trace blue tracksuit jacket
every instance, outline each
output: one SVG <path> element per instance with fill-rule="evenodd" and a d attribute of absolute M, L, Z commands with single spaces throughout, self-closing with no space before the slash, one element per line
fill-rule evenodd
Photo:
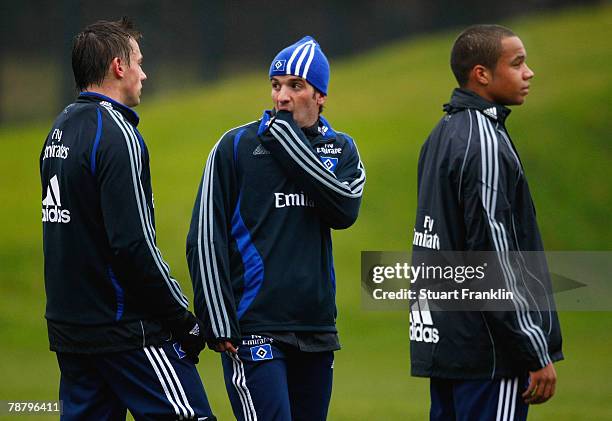
<path fill-rule="evenodd" d="M 336 332 L 335 281 L 330 228 L 341 229 L 351 226 L 357 217 L 365 180 L 365 171 L 354 142 L 348 135 L 333 130 L 324 118 L 320 118 L 316 126 L 302 130 L 297 126 L 289 112 L 282 111 L 275 114 L 266 111 L 261 119 L 229 131 L 222 136 L 209 155 L 195 203 L 187 244 L 187 256 L 194 289 L 196 314 L 207 326 L 206 337 L 212 340 L 225 338 L 237 342 L 243 334 L 267 332 Z"/>

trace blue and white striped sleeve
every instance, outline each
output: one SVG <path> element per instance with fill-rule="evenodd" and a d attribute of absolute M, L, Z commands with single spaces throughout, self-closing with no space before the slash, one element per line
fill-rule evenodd
<path fill-rule="evenodd" d="M 341 134 L 347 141 L 347 145 L 340 156 L 335 172 L 330 171 L 324 166 L 308 140 L 293 120 L 291 113 L 284 111 L 279 111 L 269 125 L 268 130 L 262 134 L 260 138 L 265 147 L 269 150 L 286 172 L 288 176 L 295 180 L 315 201 L 315 208 L 319 213 L 320 217 L 332 228 L 338 229 L 349 228 L 357 219 L 366 178 L 365 169 L 358 152 L 356 144 L 346 136 Z"/>
<path fill-rule="evenodd" d="M 548 350 L 547 336 L 527 297 L 528 293 L 520 281 L 520 274 L 510 252 L 518 250 L 511 235 L 512 225 L 511 193 L 517 177 L 517 171 L 522 171 L 517 157 L 515 162 L 502 159 L 501 148 L 505 148 L 504 141 L 492 122 L 479 111 L 469 112 L 473 129 L 469 148 L 463 159 L 458 187 L 464 211 L 466 251 L 495 251 L 495 265 L 503 286 L 515 296 L 512 302 L 513 310 L 489 312 L 483 313 L 495 337 L 500 341 L 500 345 L 514 350 L 516 359 L 522 362 L 529 371 L 534 371 L 544 367 L 551 362 Z"/>
<path fill-rule="evenodd" d="M 194 306 L 196 314 L 206 327 L 205 337 L 207 341 L 230 340 L 237 345 L 240 338 L 238 319 L 230 277 L 229 246 L 229 230 L 231 215 L 235 202 L 235 173 L 233 167 L 233 153 L 231 137 L 224 135 L 212 149 L 208 157 L 193 209 L 191 223 L 187 239 L 187 259 L 194 290 Z"/>

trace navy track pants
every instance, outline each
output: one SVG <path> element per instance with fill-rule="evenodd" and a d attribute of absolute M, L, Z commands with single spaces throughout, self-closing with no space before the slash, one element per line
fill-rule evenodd
<path fill-rule="evenodd" d="M 295 348 L 268 343 L 254 346 L 239 346 L 237 355 L 226 353 L 221 355 L 226 386 L 234 414 L 238 421 L 325 421 L 327 415 L 332 389 L 334 355 L 332 351 L 324 352 L 302 352 Z"/>
<path fill-rule="evenodd" d="M 169 342 L 161 346 L 153 346 L 127 351 L 97 354 L 56 353 L 61 373 L 59 397 L 62 405 L 61 419 L 66 421 L 79 420 L 121 420 L 126 418 L 126 410 L 130 411 L 135 420 L 174 420 L 178 419 L 215 420 L 213 415 L 201 380 L 194 364 L 186 358 L 178 345 Z"/>
<path fill-rule="evenodd" d="M 528 407 L 521 396 L 528 384 L 528 376 L 488 380 L 458 380 L 431 378 L 430 383 L 431 402 L 430 421 L 524 421 L 527 417 Z"/>

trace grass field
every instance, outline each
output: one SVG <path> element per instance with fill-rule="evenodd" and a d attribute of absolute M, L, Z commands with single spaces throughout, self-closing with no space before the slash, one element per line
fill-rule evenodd
<path fill-rule="evenodd" d="M 454 84 L 448 66 L 448 53 L 456 30 L 400 42 L 358 57 L 332 63 L 332 77 L 326 115 L 335 127 L 350 133 L 357 141 L 369 175 L 360 218 L 353 228 L 333 234 L 338 284 L 339 328 L 344 349 L 336 355 L 334 388 L 329 420 L 426 420 L 428 411 L 428 381 L 409 377 L 408 313 L 396 312 L 366 312 L 360 308 L 359 254 L 361 250 L 403 250 L 409 248 L 415 207 L 416 166 L 420 145 L 441 115 L 441 104 L 447 101 Z M 536 74 L 526 105 L 515 109 L 507 123 L 523 160 L 531 187 L 546 248 L 554 250 L 607 250 L 611 248 L 611 175 L 612 91 L 612 9 L 610 5 L 524 18 L 506 23 L 521 35 L 529 55 L 528 62 Z M 38 156 L 50 121 L 0 129 L 0 175 L 3 202 L 0 212 L 2 227 L 0 250 L 0 375 L 0 400 L 56 400 L 59 373 L 54 355 L 48 351 L 44 314 Z M 266 67 L 258 73 L 158 98 L 147 98 L 145 85 L 144 104 L 137 109 L 143 120 L 140 127 L 150 149 L 156 208 L 158 244 L 175 275 L 191 295 L 184 250 L 191 209 L 204 163 L 211 146 L 226 129 L 257 118 L 270 103 Z M 559 380 L 557 396 L 549 404 L 531 408 L 531 420 L 612 420 L 611 387 L 612 313 L 561 313 L 566 361 L 557 365 Z M 206 350 L 199 366 L 212 406 L 221 420 L 232 419 L 217 355 Z"/>

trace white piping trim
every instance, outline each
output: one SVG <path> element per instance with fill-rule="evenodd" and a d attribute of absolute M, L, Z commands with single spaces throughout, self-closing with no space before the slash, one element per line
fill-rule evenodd
<path fill-rule="evenodd" d="M 501 378 L 500 382 L 500 386 L 498 398 L 498 403 L 497 410 L 496 421 L 502 421 L 501 417 L 504 399 L 505 386 L 506 380 Z"/>
<path fill-rule="evenodd" d="M 497 138 L 492 136 L 485 126 L 487 121 L 481 113 L 477 114 L 481 142 L 482 178 L 482 190 L 483 204 L 488 217 L 492 236 L 507 287 L 514 292 L 517 299 L 513 301 L 519 326 L 530 340 L 543 367 L 549 360 L 546 343 L 541 330 L 532 321 L 530 315 L 526 310 L 526 302 L 516 287 L 516 282 L 507 254 L 509 250 L 504 227 L 496 221 L 494 216 L 497 197 L 497 186 L 499 173 L 498 150 Z M 488 169 L 493 163 L 493 158 L 495 159 L 493 168 L 494 178 Z M 488 167 L 485 162 L 490 163 Z"/>
<path fill-rule="evenodd" d="M 167 366 L 169 371 L 173 378 L 182 399 L 182 401 L 189 412 L 191 418 L 195 417 L 195 412 L 189 403 L 189 402 L 179 378 L 174 369 L 163 348 L 159 347 L 158 349 L 161 355 Z"/>
<path fill-rule="evenodd" d="M 232 378 L 232 382 L 240 398 L 243 411 L 246 421 L 257 421 L 257 416 L 250 392 L 246 383 L 246 378 L 243 364 L 238 355 L 233 354 L 228 352 L 228 354 L 232 360 L 234 369 L 234 373 Z"/>
<path fill-rule="evenodd" d="M 245 127 L 256 122 L 252 121 L 244 125 L 233 128 L 225 132 L 213 147 L 208 157 L 202 181 L 199 203 L 198 228 L 198 255 L 201 280 L 213 332 L 216 337 L 231 338 L 232 331 L 226 307 L 224 303 L 213 237 L 214 209 L 214 176 L 214 169 L 216 154 L 219 144 L 226 135 L 233 130 Z M 205 207 L 207 220 L 203 219 Z"/>
<path fill-rule="evenodd" d="M 168 400 L 174 409 L 175 413 L 181 420 L 182 416 L 177 405 L 172 397 L 169 392 L 168 387 L 163 377 L 160 372 L 158 367 L 155 361 L 147 348 L 143 348 L 144 351 L 156 374 L 164 392 Z"/>
<path fill-rule="evenodd" d="M 133 187 L 142 228 L 145 240 L 158 269 L 165 281 L 173 296 L 184 308 L 188 308 L 188 300 L 183 294 L 176 280 L 170 277 L 168 272 L 165 270 L 166 266 L 162 264 L 161 254 L 154 241 L 154 237 L 151 232 L 151 223 L 146 218 L 146 214 L 143 208 L 146 206 L 146 202 L 144 192 L 140 178 L 136 173 L 139 159 L 135 156 L 134 145 L 135 139 L 125 131 L 129 124 L 123 120 L 123 116 L 117 111 L 113 110 L 109 110 L 105 108 L 111 117 L 115 122 L 123 134 L 125 139 L 131 166 Z"/>
<path fill-rule="evenodd" d="M 353 189 L 346 183 L 341 182 L 336 178 L 335 174 L 326 169 L 316 155 L 304 145 L 288 123 L 277 119 L 275 121 L 288 127 L 293 136 L 293 142 L 286 130 L 275 124 L 270 125 L 270 131 L 279 142 L 294 161 L 304 170 L 325 186 L 337 193 L 343 196 L 351 198 L 361 197 L 363 190 L 363 183 L 357 186 Z M 365 180 L 365 172 L 362 167 L 361 161 L 359 161 L 358 167 L 361 172 L 360 181 L 354 180 L 353 184 Z M 306 151 L 306 154 L 298 148 L 300 147 Z M 298 154 L 302 159 L 297 156 Z"/>

